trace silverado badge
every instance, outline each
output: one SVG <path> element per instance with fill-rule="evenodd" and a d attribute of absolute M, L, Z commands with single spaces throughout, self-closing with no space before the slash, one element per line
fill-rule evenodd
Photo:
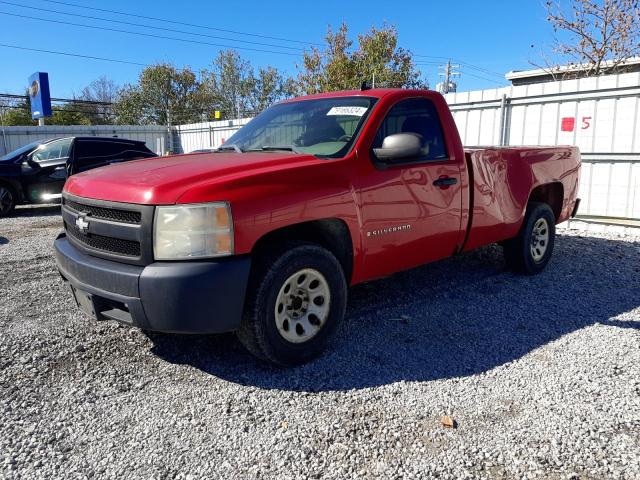
<path fill-rule="evenodd" d="M 412 229 L 410 224 L 405 224 L 407 225 L 403 225 L 391 227 L 386 227 L 370 231 L 367 231 L 367 237 L 378 236 L 408 230 Z"/>

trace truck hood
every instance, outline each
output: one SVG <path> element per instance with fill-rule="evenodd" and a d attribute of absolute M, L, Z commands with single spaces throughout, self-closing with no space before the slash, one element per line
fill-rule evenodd
<path fill-rule="evenodd" d="M 324 161 L 313 156 L 286 152 L 255 152 L 245 153 L 221 152 L 211 153 L 177 155 L 139 160 L 98 168 L 71 176 L 65 184 L 64 191 L 71 194 L 92 199 L 141 204 L 178 204 L 181 196 L 194 186 L 211 186 L 261 173 L 270 172 Z"/>

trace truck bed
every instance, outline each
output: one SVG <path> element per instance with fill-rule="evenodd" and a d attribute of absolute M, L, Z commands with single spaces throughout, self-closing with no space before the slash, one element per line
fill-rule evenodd
<path fill-rule="evenodd" d="M 557 224 L 568 219 L 574 206 L 573 201 L 576 197 L 579 184 L 580 154 L 577 147 L 569 146 L 539 147 L 530 147 L 465 147 L 465 156 L 471 177 L 468 182 L 474 186 L 470 190 L 469 208 L 466 213 L 467 223 L 467 237 L 463 250 L 467 251 L 480 246 L 514 237 L 517 233 L 523 220 L 527 203 L 533 191 L 531 199 L 535 200 L 537 194 L 541 198 L 551 190 L 553 200 L 553 207 Z"/>

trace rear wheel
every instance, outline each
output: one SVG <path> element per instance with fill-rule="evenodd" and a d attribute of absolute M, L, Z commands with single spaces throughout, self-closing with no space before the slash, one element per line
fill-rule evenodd
<path fill-rule="evenodd" d="M 528 206 L 523 224 L 517 237 L 503 243 L 505 258 L 508 266 L 515 271 L 531 275 L 539 273 L 545 268 L 551 257 L 555 241 L 555 215 L 548 204 L 536 202 L 531 202 Z"/>
<path fill-rule="evenodd" d="M 10 186 L 4 183 L 0 183 L 0 217 L 4 217 L 10 215 L 13 211 L 16 205 L 17 198 L 14 189 Z"/>
<path fill-rule="evenodd" d="M 252 273 L 242 322 L 237 334 L 244 346 L 257 357 L 284 366 L 296 365 L 309 361 L 322 353 L 334 337 L 343 320 L 346 308 L 347 286 L 340 263 L 328 250 L 316 245 L 298 243 L 259 258 Z"/>

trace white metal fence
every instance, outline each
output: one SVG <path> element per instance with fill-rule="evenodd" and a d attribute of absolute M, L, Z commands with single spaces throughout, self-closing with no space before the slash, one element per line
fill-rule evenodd
<path fill-rule="evenodd" d="M 464 144 L 468 146 L 487 145 L 577 145 L 582 151 L 583 167 L 579 194 L 582 199 L 580 213 L 583 218 L 596 220 L 602 217 L 640 222 L 640 73 L 623 74 L 456 93 L 446 95 Z M 236 123 L 215 122 L 182 126 L 176 130 L 184 152 L 201 148 L 217 146 L 249 119 L 244 119 Z"/>
<path fill-rule="evenodd" d="M 198 149 L 213 148 L 218 147 L 236 131 L 251 120 L 251 118 L 240 119 L 199 123 L 183 125 L 175 127 L 174 132 L 174 152 L 188 153 Z"/>
<path fill-rule="evenodd" d="M 583 165 L 579 196 L 583 199 L 579 214 L 584 218 L 596 220 L 600 217 L 615 218 L 621 220 L 640 220 L 640 73 L 623 74 L 509 87 L 478 91 L 454 93 L 446 95 L 465 145 L 577 145 L 582 153 Z"/>
<path fill-rule="evenodd" d="M 1 127 L 0 132 L 0 156 L 34 141 L 58 137 L 79 136 L 89 136 L 120 137 L 135 140 L 144 141 L 149 149 L 161 155 L 166 153 L 169 148 L 169 130 L 162 126 L 112 126 L 108 125 L 102 126 L 55 126 L 38 127 L 20 126 Z"/>
<path fill-rule="evenodd" d="M 621 221 L 640 222 L 640 73 L 623 74 L 466 92 L 453 93 L 446 95 L 464 144 L 468 146 L 485 145 L 577 145 L 582 151 L 583 167 L 579 194 L 582 199 L 580 213 L 585 219 L 598 220 L 600 216 Z M 165 126 L 141 126 L 5 127 L 0 151 L 9 151 L 37 139 L 68 135 L 85 135 L 118 136 L 146 141 L 148 147 L 161 155 L 169 151 L 180 153 L 219 146 L 250 119 L 241 119 L 199 123 L 173 127 L 170 136 Z"/>

